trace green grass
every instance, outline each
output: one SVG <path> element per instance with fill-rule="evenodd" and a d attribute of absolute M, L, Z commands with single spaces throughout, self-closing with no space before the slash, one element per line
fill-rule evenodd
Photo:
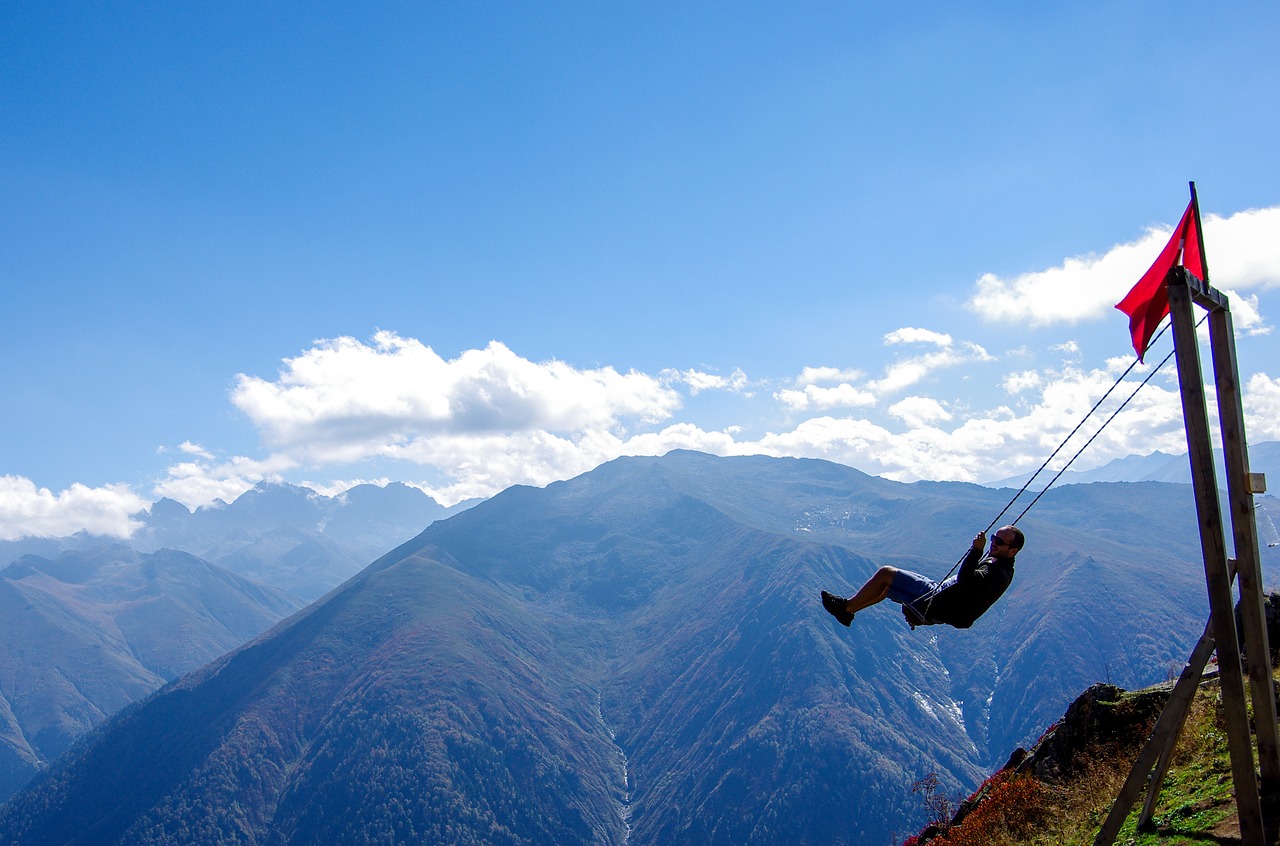
<path fill-rule="evenodd" d="M 1212 833 L 1216 827 L 1236 814 L 1226 733 L 1223 727 L 1217 689 L 1215 685 L 1198 691 L 1182 730 L 1169 771 L 1166 775 L 1150 827 L 1138 832 L 1136 826 L 1145 794 L 1141 795 L 1115 842 L 1124 846 L 1151 846 L 1190 843 L 1219 843 Z M 1128 761 L 1116 761 L 1116 789 L 1099 796 L 1094 808 L 1076 826 L 1065 820 L 1066 826 L 1075 830 L 1072 842 L 1091 843 L 1131 765 Z"/>
<path fill-rule="evenodd" d="M 1149 830 L 1138 832 L 1136 826 L 1139 807 L 1126 822 L 1116 843 L 1135 846 L 1193 842 L 1215 842 L 1211 834 L 1215 827 L 1236 814 L 1226 733 L 1222 727 L 1216 688 L 1199 692 L 1180 737 L 1173 764 L 1165 780 Z"/>

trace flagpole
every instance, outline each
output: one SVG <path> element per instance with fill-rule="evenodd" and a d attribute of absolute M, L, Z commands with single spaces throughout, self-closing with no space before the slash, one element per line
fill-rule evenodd
<path fill-rule="evenodd" d="M 1195 220 L 1197 238 L 1202 268 L 1205 278 L 1202 280 L 1207 284 L 1209 280 L 1209 272 L 1205 250 L 1199 203 L 1195 181 L 1190 181 L 1189 185 Z"/>

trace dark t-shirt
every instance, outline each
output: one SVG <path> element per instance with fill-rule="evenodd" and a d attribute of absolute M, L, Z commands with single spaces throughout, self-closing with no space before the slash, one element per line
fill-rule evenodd
<path fill-rule="evenodd" d="M 957 628 L 968 628 L 999 599 L 1009 586 L 1014 576 L 1014 560 L 984 556 L 980 549 L 970 549 L 956 574 L 944 581 L 941 589 L 928 606 L 927 611 L 928 622 L 947 624 Z"/>

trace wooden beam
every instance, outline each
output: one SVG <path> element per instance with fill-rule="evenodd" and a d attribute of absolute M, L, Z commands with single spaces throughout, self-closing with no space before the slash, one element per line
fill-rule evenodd
<path fill-rule="evenodd" d="M 1265 618 L 1265 608 L 1253 496 L 1251 492 L 1247 445 L 1231 314 L 1228 308 L 1210 312 L 1209 324 L 1233 538 L 1239 578 L 1241 622 L 1248 657 L 1248 672 L 1262 778 L 1261 790 L 1265 806 L 1273 816 L 1280 793 L 1280 730 L 1277 725 L 1277 711 L 1270 667 L 1270 648 Z M 1276 831 L 1276 819 L 1269 819 L 1268 829 Z"/>
<path fill-rule="evenodd" d="M 1235 794 L 1243 846 L 1265 846 L 1259 787 L 1255 769 L 1239 648 L 1216 479 L 1191 294 L 1185 271 L 1173 270 L 1167 278 L 1170 309 L 1187 441 L 1210 607 L 1219 662 L 1220 680 Z"/>
<path fill-rule="evenodd" d="M 1229 298 L 1225 294 L 1194 275 L 1182 267 L 1175 267 L 1172 272 L 1182 274 L 1186 280 L 1194 302 L 1209 311 L 1215 311 L 1221 309 L 1229 309 Z"/>

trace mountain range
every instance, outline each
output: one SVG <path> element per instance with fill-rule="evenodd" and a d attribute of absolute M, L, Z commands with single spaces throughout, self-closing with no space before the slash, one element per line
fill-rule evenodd
<path fill-rule="evenodd" d="M 28 553 L 51 558 L 65 551 L 84 550 L 106 543 L 122 543 L 144 553 L 168 549 L 182 550 L 305 599 L 316 599 L 360 570 L 368 562 L 420 532 L 426 525 L 472 506 L 478 500 L 468 500 L 446 508 L 419 489 L 399 483 L 358 485 L 335 497 L 326 496 L 307 488 L 279 482 L 263 482 L 229 503 L 219 500 L 192 510 L 166 497 L 132 517 L 139 527 L 126 540 L 81 534 L 63 538 L 30 538 L 0 542 L 0 565 Z"/>
<path fill-rule="evenodd" d="M 64 752 L 76 739 L 126 705 L 235 648 L 358 572 L 371 560 L 421 531 L 430 522 L 467 506 L 444 509 L 419 490 L 402 485 L 359 486 L 338 497 L 325 497 L 305 488 L 267 482 L 229 503 L 220 502 L 192 511 L 171 500 L 162 500 L 135 516 L 141 527 L 127 542 L 83 535 L 59 539 L 29 539 L 0 545 L 0 802 L 6 800 L 47 762 Z"/>
<path fill-rule="evenodd" d="M 818 590 L 851 591 L 884 562 L 941 577 L 1006 503 L 1011 491 L 957 483 L 895 483 L 822 461 L 675 453 L 659 458 L 624 458 L 543 489 L 516 487 L 432 526 L 260 637 L 121 711 L 0 810 L 0 842 L 150 844 L 186 842 L 556 844 L 883 843 L 920 827 L 922 810 L 911 785 L 932 773 L 951 794 L 970 789 L 1014 747 L 1036 737 L 1081 690 L 1098 680 L 1132 688 L 1161 679 L 1184 661 L 1207 616 L 1195 512 L 1188 486 L 1155 482 L 1064 486 L 1050 491 L 1020 524 L 1028 537 L 1010 593 L 972 629 L 908 628 L 891 604 L 865 610 L 847 630 L 820 609 Z M 1264 567 L 1274 576 L 1280 551 L 1268 549 Z"/>
<path fill-rule="evenodd" d="M 52 560 L 28 554 L 0 570 L 0 799 L 9 797 L 45 763 L 66 751 L 74 740 L 124 706 L 233 649 L 303 606 L 301 601 L 281 591 L 251 581 L 188 554 L 167 549 L 148 555 L 118 544 L 66 552 Z"/>
<path fill-rule="evenodd" d="M 1153 481 L 1191 484 L 1190 462 L 1186 453 L 1172 454 L 1157 451 L 1146 455 L 1132 455 L 1117 459 L 1090 470 L 1066 470 L 1054 484 L 1085 484 L 1097 482 L 1126 482 Z M 1268 474 L 1280 486 L 1280 442 L 1269 441 L 1249 444 L 1249 464 L 1251 472 Z M 983 483 L 991 487 L 1020 487 L 1029 481 L 1032 472 Z M 1217 482 L 1221 488 L 1227 487 L 1222 451 L 1214 450 Z M 1055 478 L 1056 470 L 1045 470 L 1037 476 L 1031 486 L 1032 490 L 1041 490 Z"/>

